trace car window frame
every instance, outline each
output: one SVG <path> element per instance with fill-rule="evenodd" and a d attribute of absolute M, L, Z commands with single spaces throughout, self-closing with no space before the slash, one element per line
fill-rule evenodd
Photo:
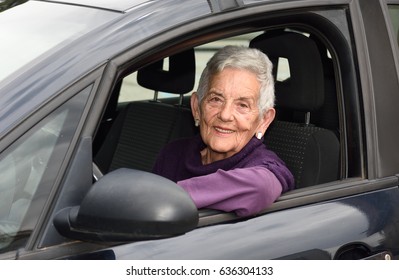
<path fill-rule="evenodd" d="M 295 14 L 294 18 L 304 11 L 293 11 L 279 10 L 275 16 L 272 10 L 267 10 L 264 5 L 264 10 L 252 7 L 243 11 L 232 12 L 227 15 L 213 15 L 211 24 L 207 18 L 198 20 L 185 26 L 184 29 L 176 28 L 142 44 L 136 48 L 133 48 L 118 56 L 112 61 L 116 66 L 115 72 L 108 74 L 115 77 L 112 86 L 116 86 L 116 81 L 127 74 L 131 73 L 150 62 L 163 58 L 162 54 L 168 53 L 172 54 L 188 47 L 196 46 L 217 39 L 238 35 L 245 32 L 262 30 L 260 26 L 251 29 L 245 27 L 244 22 L 256 22 L 256 16 L 271 15 L 270 22 L 279 15 L 288 17 L 290 13 Z M 265 210 L 261 214 L 311 203 L 316 203 L 324 200 L 353 194 L 376 188 L 368 185 L 363 170 L 365 165 L 364 158 L 360 158 L 355 172 L 357 175 L 347 171 L 345 164 L 342 171 L 344 182 L 336 181 L 312 187 L 308 187 L 306 191 L 302 190 L 295 190 L 287 194 L 283 194 L 271 208 Z M 359 111 L 359 100 L 354 101 L 356 105 L 350 111 L 348 102 L 351 103 L 354 96 L 348 97 L 343 92 L 355 91 L 360 93 L 357 87 L 357 79 L 354 74 L 343 86 L 341 82 L 336 86 L 343 87 L 339 89 L 341 99 L 349 98 L 342 103 L 346 105 L 339 109 L 341 116 L 344 121 L 344 126 L 354 126 L 345 122 L 349 121 L 356 123 L 356 131 L 350 131 L 358 136 L 347 136 L 348 131 L 344 130 L 344 136 L 345 141 L 349 138 L 356 142 L 356 149 L 355 156 L 361 154 L 362 148 L 362 128 Z M 206 225 L 229 221 L 237 219 L 233 214 L 204 210 L 205 214 L 200 214 L 205 222 L 202 224 Z M 340 10 L 350 20 L 347 11 L 350 6 L 331 6 L 326 5 L 322 6 L 309 8 L 309 12 L 313 12 L 316 16 L 322 16 L 333 8 Z M 346 64 L 353 69 L 348 72 L 354 72 L 353 49 L 349 49 L 349 53 L 345 55 Z M 353 40 L 348 29 L 343 36 L 346 40 Z M 198 26 L 202 26 L 200 32 L 192 32 L 188 37 L 182 38 L 187 35 L 188 30 L 198 30 Z M 342 70 L 340 65 L 335 65 L 337 73 L 342 78 Z M 347 160 L 348 151 L 346 146 L 343 152 L 343 160 Z M 244 15 L 252 13 L 256 14 L 249 21 Z M 224 22 L 219 29 L 215 27 L 218 21 Z M 242 25 L 234 28 L 233 20 Z M 340 38 L 350 47 L 352 43 Z M 310 26 L 310 30 L 318 32 L 316 28 Z M 224 37 L 219 32 L 223 27 Z M 359 184 L 367 187 L 358 189 Z M 163 47 L 162 51 L 158 48 L 161 44 Z M 350 112 L 351 117 L 346 116 Z M 348 143 L 349 147 L 354 143 Z M 336 17 L 333 22 L 337 22 Z M 304 23 L 301 27 L 306 27 Z M 148 50 L 144 53 L 140 51 Z"/>
<path fill-rule="evenodd" d="M 394 6 L 398 11 L 398 15 L 399 13 L 399 1 L 397 0 L 388 0 L 386 4 L 387 21 L 388 30 L 389 30 L 391 38 L 391 43 L 393 47 L 393 51 L 396 55 L 395 56 L 396 68 L 399 69 L 399 20 L 397 20 L 397 26 L 394 26 L 394 23 L 392 18 L 391 17 L 392 15 L 390 10 L 390 6 Z M 398 77 L 399 79 L 399 75 L 398 73 Z M 399 71 L 396 72 L 399 73 Z"/>

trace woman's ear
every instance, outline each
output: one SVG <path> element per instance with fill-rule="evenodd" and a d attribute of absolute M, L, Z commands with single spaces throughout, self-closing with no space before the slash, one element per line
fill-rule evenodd
<path fill-rule="evenodd" d="M 271 124 L 275 117 L 276 112 L 274 108 L 270 108 L 264 113 L 261 119 L 261 121 L 258 127 L 257 133 L 260 132 L 264 135 L 270 124 Z"/>
<path fill-rule="evenodd" d="M 199 102 L 198 97 L 196 93 L 197 92 L 193 92 L 190 99 L 190 102 L 192 113 L 194 120 L 199 120 L 200 118 Z"/>

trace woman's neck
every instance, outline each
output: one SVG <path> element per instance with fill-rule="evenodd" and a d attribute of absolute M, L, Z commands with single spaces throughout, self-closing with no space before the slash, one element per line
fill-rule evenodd
<path fill-rule="evenodd" d="M 218 153 L 211 150 L 207 147 L 206 148 L 201 151 L 200 150 L 202 164 L 205 165 L 207 165 L 213 163 L 213 162 L 225 159 L 231 156 L 226 153 Z"/>

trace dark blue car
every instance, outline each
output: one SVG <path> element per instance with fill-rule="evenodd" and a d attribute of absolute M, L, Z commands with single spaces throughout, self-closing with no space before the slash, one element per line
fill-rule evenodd
<path fill-rule="evenodd" d="M 51 1 L 29 1 L 0 13 L 0 259 L 399 259 L 399 114 L 397 109 L 399 102 L 399 0 L 308 0 L 304 1 L 256 0 L 135 0 L 55 0 Z M 295 176 L 296 189 L 284 194 L 271 206 L 255 216 L 240 218 L 231 213 L 196 208 L 187 194 L 173 182 L 150 173 L 155 157 L 164 145 L 175 138 L 192 136 L 197 133 L 191 114 L 189 99 L 207 60 L 221 47 L 229 44 L 255 47 L 265 52 L 273 60 L 276 83 L 277 116 L 265 137 L 265 144 L 282 158 Z"/>

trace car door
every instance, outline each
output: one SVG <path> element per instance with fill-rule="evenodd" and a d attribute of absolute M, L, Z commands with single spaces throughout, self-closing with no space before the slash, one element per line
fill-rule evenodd
<path fill-rule="evenodd" d="M 305 8 L 298 4 L 289 2 L 278 5 L 270 5 L 259 3 L 251 7 L 222 15 L 213 15 L 215 22 L 224 22 L 223 36 L 227 38 L 230 30 L 232 35 L 238 33 L 232 17 L 242 28 L 245 24 L 258 26 L 254 31 L 262 31 L 261 27 L 274 29 L 280 24 L 289 29 L 305 30 L 312 36 L 318 36 L 329 48 L 329 54 L 332 58 L 335 95 L 337 102 L 338 134 L 340 145 L 339 177 L 335 180 L 295 190 L 283 195 L 275 204 L 260 215 L 249 219 L 239 220 L 231 214 L 200 210 L 199 228 L 175 238 L 155 241 L 143 241 L 115 247 L 109 250 L 102 251 L 105 256 L 120 259 L 140 259 L 144 258 L 171 259 L 347 259 L 398 257 L 397 237 L 398 203 L 399 196 L 396 166 L 384 160 L 376 161 L 372 160 L 378 145 L 378 138 L 370 137 L 371 132 L 375 128 L 369 118 L 377 118 L 372 111 L 364 110 L 366 105 L 373 106 L 369 96 L 382 90 L 369 88 L 369 81 L 377 78 L 363 75 L 367 72 L 376 71 L 369 68 L 370 57 L 365 57 L 366 49 L 370 47 L 363 36 L 369 32 L 363 28 L 363 20 L 372 20 L 362 14 L 377 9 L 366 1 L 350 1 L 338 6 L 316 5 L 317 7 Z M 217 28 L 207 22 L 197 21 L 197 27 L 203 25 L 203 33 L 209 26 Z M 382 162 L 389 168 L 382 172 L 376 172 Z M 216 32 L 209 31 L 208 38 L 218 38 Z M 381 3 L 374 3 L 382 13 L 378 15 L 383 18 Z M 397 153 L 393 152 L 389 156 L 397 159 Z M 303 8 L 297 13 L 294 8 Z M 392 83 L 397 83 L 397 79 L 392 78 Z M 101 252 L 95 256 L 101 258 Z M 385 30 L 388 26 L 382 25 Z"/>

